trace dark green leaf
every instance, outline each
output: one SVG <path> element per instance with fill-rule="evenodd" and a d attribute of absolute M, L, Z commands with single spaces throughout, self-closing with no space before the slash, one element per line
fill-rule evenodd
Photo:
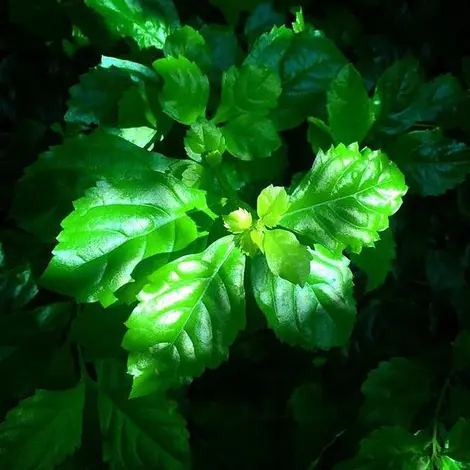
<path fill-rule="evenodd" d="M 38 470 L 52 470 L 79 447 L 81 441 L 82 427 L 82 411 L 84 404 L 85 391 L 83 384 L 79 384 L 76 388 L 63 391 L 52 391 L 38 390 L 33 397 L 24 400 L 15 408 L 9 412 L 4 422 L 0 424 L 0 467 L 5 469 Z"/>
<path fill-rule="evenodd" d="M 397 357 L 387 361 L 381 362 L 378 367 L 370 372 L 361 389 L 365 399 L 360 412 L 363 422 L 372 427 L 388 425 L 396 425 L 408 428 L 419 408 L 430 399 L 430 384 L 431 378 L 427 369 L 420 363 L 411 359 Z"/>
<path fill-rule="evenodd" d="M 458 461 L 470 462 L 470 449 L 468 445 L 470 438 L 470 420 L 462 418 L 460 418 L 450 430 L 448 436 L 448 449 L 446 453 L 452 458 Z"/>
<path fill-rule="evenodd" d="M 311 145 L 314 152 L 317 153 L 322 149 L 325 153 L 333 144 L 334 146 L 333 138 L 331 134 L 331 129 L 321 120 L 310 116 L 307 120 L 309 124 L 307 138 Z"/>
<path fill-rule="evenodd" d="M 331 84 L 327 96 L 327 106 L 330 126 L 332 135 L 336 143 L 342 143 L 346 145 L 356 142 L 360 144 L 367 134 L 372 125 L 374 119 L 371 102 L 361 76 L 352 64 L 347 64 L 340 71 Z"/>

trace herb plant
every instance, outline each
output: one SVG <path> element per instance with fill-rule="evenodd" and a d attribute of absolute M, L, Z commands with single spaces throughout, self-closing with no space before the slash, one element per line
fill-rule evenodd
<path fill-rule="evenodd" d="M 419 236 L 403 243 L 424 221 L 395 217 L 402 205 L 405 213 L 425 198 L 436 198 L 461 185 L 470 171 L 470 154 L 458 120 L 468 96 L 459 79 L 447 74 L 427 80 L 417 60 L 407 53 L 374 76 L 368 62 L 354 61 L 296 8 L 290 20 L 270 5 L 257 2 L 211 1 L 222 10 L 229 26 L 206 24 L 198 17 L 182 25 L 172 1 L 86 0 L 85 12 L 101 22 L 111 44 L 125 44 L 115 56 L 105 55 L 71 87 L 64 119 L 51 126 L 57 142 L 28 166 L 16 186 L 10 212 L 18 228 L 0 232 L 1 341 L 5 357 L 1 372 L 7 382 L 2 393 L 8 411 L 0 428 L 0 468 L 11 470 L 47 470 L 55 468 L 85 468 L 86 452 L 98 452 L 98 469 L 189 469 L 198 431 L 190 439 L 184 415 L 198 429 L 186 391 L 231 359 L 231 350 L 248 340 L 248 357 L 263 349 L 263 335 L 271 330 L 283 348 L 276 359 L 293 369 L 288 410 L 296 429 L 289 434 L 294 444 L 289 468 L 380 469 L 460 469 L 470 465 L 470 401 L 465 385 L 470 364 L 469 333 L 463 320 L 459 332 L 436 349 L 422 349 L 419 337 L 404 335 L 402 349 L 388 342 L 384 329 L 393 334 L 384 317 L 413 304 L 413 296 L 401 297 L 399 279 L 414 275 L 413 256 L 421 259 Z M 455 244 L 451 250 L 436 248 L 425 254 L 429 285 L 435 286 L 437 304 L 449 295 L 461 307 L 466 263 L 453 255 L 461 249 Z M 193 455 L 196 467 L 220 469 L 240 467 L 234 456 L 217 457 L 207 452 Z M 63 45 L 72 55 L 92 39 L 81 32 Z M 207 405 L 202 421 L 235 413 Z M 262 456 L 243 464 L 246 468 L 266 468 Z M 372 339 L 383 344 L 372 353 L 367 350 Z M 234 33 L 243 18 L 243 34 Z M 396 265 L 397 256 L 411 260 Z M 336 447 L 335 458 L 324 456 Z"/>

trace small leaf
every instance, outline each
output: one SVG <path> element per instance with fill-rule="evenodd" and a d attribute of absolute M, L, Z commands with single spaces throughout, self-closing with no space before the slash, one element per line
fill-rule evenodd
<path fill-rule="evenodd" d="M 370 372 L 361 389 L 365 399 L 360 412 L 362 421 L 372 427 L 387 425 L 398 425 L 408 429 L 417 411 L 430 399 L 430 386 L 431 378 L 427 369 L 415 360 L 400 357 L 396 357 L 388 361 L 381 362 L 378 367 Z"/>
<path fill-rule="evenodd" d="M 53 252 L 54 256 L 41 279 L 43 285 L 57 292 L 73 296 L 80 302 L 92 302 L 99 301 L 105 306 L 115 302 L 114 292 L 131 280 L 131 273 L 138 263 L 144 259 L 157 254 L 182 249 L 198 237 L 195 223 L 185 214 L 191 209 L 205 207 L 204 193 L 187 187 L 173 177 L 157 173 L 150 173 L 144 178 L 117 183 L 99 182 L 95 188 L 90 189 L 85 197 L 75 202 L 75 210 L 62 223 L 63 230 L 58 238 L 59 242 Z"/>
<path fill-rule="evenodd" d="M 267 317 L 268 323 L 280 339 L 294 346 L 298 345 L 306 349 L 341 347 L 347 344 L 355 322 L 356 310 L 353 295 L 352 274 L 348 266 L 350 261 L 341 254 L 334 255 L 321 246 L 316 246 L 314 251 L 310 251 L 311 259 L 310 274 L 304 288 L 273 275 L 264 257 L 260 255 L 254 258 L 252 266 L 252 284 L 257 304 Z"/>
<path fill-rule="evenodd" d="M 271 228 L 277 225 L 288 208 L 289 206 L 289 197 L 283 187 L 275 187 L 271 185 L 264 189 L 263 189 L 257 199 L 257 213 L 265 226 Z"/>
<path fill-rule="evenodd" d="M 355 68 L 352 64 L 347 64 L 340 71 L 331 84 L 327 96 L 329 121 L 332 134 L 336 144 L 341 143 L 348 145 L 354 142 L 361 143 L 367 134 L 373 123 L 373 117 L 371 101 L 370 101 L 362 78 Z"/>
<path fill-rule="evenodd" d="M 132 396 L 146 395 L 160 389 L 179 385 L 191 377 L 199 376 L 207 368 L 217 368 L 227 357 L 229 347 L 245 324 L 245 307 L 244 278 L 245 258 L 234 245 L 232 235 L 218 240 L 201 253 L 185 256 L 162 267 L 149 277 L 149 282 L 139 294 L 140 303 L 134 310 L 126 324 L 129 329 L 124 338 L 123 345 L 129 352 L 128 371 L 134 378 Z"/>
<path fill-rule="evenodd" d="M 8 469 L 35 470 L 52 470 L 80 446 L 82 434 L 82 413 L 85 397 L 83 383 L 72 389 L 61 391 L 52 391 L 38 390 L 34 396 L 24 400 L 7 414 L 5 421 L 0 424 L 0 468 Z"/>
<path fill-rule="evenodd" d="M 226 144 L 227 151 L 235 157 L 241 160 L 252 160 L 258 158 L 265 158 L 270 156 L 282 145 L 278 134 L 272 122 L 266 118 L 253 115 L 242 115 L 228 122 L 222 129 Z"/>
<path fill-rule="evenodd" d="M 140 48 L 157 47 L 155 48 L 162 49 L 166 39 L 171 30 L 179 25 L 179 21 L 177 13 L 172 1 L 168 0 L 137 1 L 127 0 L 86 0 L 86 4 L 98 12 L 103 18 L 110 30 L 117 35 L 131 37 L 136 41 Z"/>
<path fill-rule="evenodd" d="M 221 130 L 212 123 L 205 119 L 201 119 L 193 124 L 186 134 L 184 141 L 186 153 L 187 153 L 189 157 L 196 161 L 202 161 L 202 154 L 212 154 L 216 153 L 221 156 L 225 151 L 225 140 Z"/>
<path fill-rule="evenodd" d="M 226 121 L 237 117 L 243 114 L 255 114 L 261 116 L 265 116 L 272 109 L 276 107 L 277 100 L 281 92 L 281 83 L 277 74 L 271 68 L 254 65 L 244 65 L 239 69 L 235 67 L 231 67 L 223 76 L 221 102 L 214 119 L 217 123 Z"/>
<path fill-rule="evenodd" d="M 160 96 L 160 101 L 163 111 L 175 120 L 184 124 L 191 125 L 196 121 L 198 117 L 204 117 L 209 96 L 209 81 L 196 64 L 183 56 L 177 58 L 171 57 L 156 60 L 153 65 L 155 69 L 164 79 L 164 86 Z"/>
<path fill-rule="evenodd" d="M 129 389 L 124 368 L 118 363 L 114 361 L 100 361 L 97 368 L 98 378 L 98 402 L 99 416 L 103 438 L 103 460 L 110 463 L 110 469 L 130 469 L 157 468 L 163 470 L 189 470 L 189 451 L 188 434 L 185 421 L 178 413 L 176 403 L 161 394 L 153 394 L 147 397 L 128 398 Z"/>
<path fill-rule="evenodd" d="M 422 196 L 438 196 L 462 183 L 470 172 L 470 150 L 465 144 L 443 136 L 439 130 L 425 130 L 410 132 L 394 139 L 387 150 L 390 155 L 404 173 L 411 188 Z"/>
<path fill-rule="evenodd" d="M 250 213 L 244 209 L 241 208 L 223 217 L 225 227 L 232 233 L 241 233 L 245 231 L 250 229 L 252 225 L 252 217 Z"/>
<path fill-rule="evenodd" d="M 280 225 L 323 245 L 333 251 L 337 251 L 349 246 L 353 252 L 359 253 L 363 246 L 371 246 L 373 242 L 379 239 L 378 232 L 388 228 L 388 218 L 398 210 L 402 203 L 402 197 L 407 191 L 403 176 L 396 166 L 383 153 L 366 148 L 359 152 L 357 145 L 344 146 L 342 144 L 325 152 L 318 153 L 312 168 L 301 181 L 290 197 L 291 205 L 281 221 Z"/>
<path fill-rule="evenodd" d="M 307 248 L 300 244 L 295 235 L 290 232 L 283 230 L 268 230 L 264 235 L 263 248 L 269 268 L 273 274 L 300 286 L 303 287 L 310 273 L 310 263 L 311 257 Z"/>

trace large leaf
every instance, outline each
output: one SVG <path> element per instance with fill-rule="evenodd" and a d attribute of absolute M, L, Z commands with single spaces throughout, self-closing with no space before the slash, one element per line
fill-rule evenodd
<path fill-rule="evenodd" d="M 132 37 L 141 48 L 155 47 L 159 49 L 163 48 L 166 38 L 172 30 L 179 25 L 179 21 L 177 13 L 171 0 L 86 0 L 86 4 L 102 15 L 107 25 L 112 32 L 120 36 Z"/>
<path fill-rule="evenodd" d="M 443 136 L 439 130 L 425 130 L 410 132 L 395 139 L 386 150 L 405 174 L 411 188 L 422 196 L 438 196 L 462 183 L 470 172 L 470 150 L 465 144 Z"/>
<path fill-rule="evenodd" d="M 431 378 L 426 368 L 418 362 L 411 359 L 397 357 L 387 361 L 381 362 L 378 367 L 370 372 L 361 389 L 365 399 L 361 411 L 361 419 L 368 425 L 375 427 L 382 425 L 397 425 L 408 428 L 418 410 L 430 397 L 430 384 Z"/>
<path fill-rule="evenodd" d="M 42 277 L 43 285 L 58 292 L 73 296 L 80 302 L 90 302 L 99 301 L 106 306 L 115 300 L 113 293 L 119 288 L 131 280 L 131 272 L 141 260 L 157 254 L 182 249 L 198 237 L 195 223 L 185 213 L 192 209 L 205 207 L 205 197 L 203 192 L 188 188 L 173 177 L 157 173 L 150 173 L 145 177 L 135 180 L 123 181 L 114 183 L 102 181 L 87 192 L 86 196 L 74 203 L 75 209 L 62 223 L 63 230 L 58 237 L 59 243 L 53 251 L 54 257 Z"/>
<path fill-rule="evenodd" d="M 98 402 L 100 423 L 103 436 L 103 459 L 109 463 L 112 470 L 141 469 L 182 470 L 189 469 L 189 455 L 188 434 L 184 420 L 179 414 L 175 403 L 169 400 L 163 395 L 157 394 L 147 397 L 128 399 L 129 388 L 124 377 L 125 371 L 119 364 L 112 361 L 103 361 L 98 364 Z"/>
<path fill-rule="evenodd" d="M 358 254 L 363 246 L 371 246 L 373 242 L 379 239 L 378 232 L 386 229 L 389 222 L 388 218 L 398 210 L 402 203 L 402 197 L 407 191 L 403 176 L 394 163 L 389 160 L 385 154 L 365 148 L 360 153 L 357 145 L 353 144 L 347 147 L 341 144 L 335 148 L 330 148 L 327 152 L 319 151 L 312 168 L 301 181 L 290 197 L 291 205 L 279 224 L 307 237 L 315 242 L 320 243 L 334 251 L 348 247 Z"/>
<path fill-rule="evenodd" d="M 151 171 L 165 171 L 173 161 L 155 152 L 149 153 L 118 137 L 100 132 L 96 132 L 90 135 L 81 135 L 66 140 L 63 145 L 54 147 L 40 156 L 37 162 L 27 168 L 24 176 L 18 184 L 12 209 L 12 214 L 20 226 L 46 241 L 52 241 L 57 235 L 60 229 L 60 221 L 73 209 L 72 202 L 82 196 L 85 190 L 93 185 L 100 179 L 125 180 L 138 177 Z"/>
<path fill-rule="evenodd" d="M 372 103 L 368 96 L 363 80 L 361 76 L 352 64 L 348 64 L 342 68 L 331 84 L 327 96 L 327 105 L 330 125 L 332 134 L 336 144 L 341 143 L 348 145 L 354 142 L 360 143 L 367 134 L 372 125 L 373 121 Z"/>
<path fill-rule="evenodd" d="M 38 390 L 35 395 L 23 401 L 9 412 L 4 422 L 0 424 L 0 468 L 11 470 L 52 470 L 79 447 L 81 441 L 82 427 L 82 412 L 85 397 L 83 383 L 73 389 L 62 391 L 52 391 Z"/>
<path fill-rule="evenodd" d="M 319 245 L 311 253 L 310 273 L 305 286 L 301 287 L 272 274 L 263 256 L 258 256 L 253 260 L 252 273 L 252 282 L 256 300 L 261 310 L 265 313 L 269 325 L 280 339 L 292 345 L 297 345 L 307 349 L 321 348 L 326 349 L 347 345 L 355 320 L 356 309 L 353 294 L 352 274 L 348 266 L 349 260 L 341 255 L 335 255 Z"/>
<path fill-rule="evenodd" d="M 130 352 L 128 370 L 134 377 L 133 396 L 145 395 L 156 389 L 178 384 L 187 378 L 201 375 L 206 367 L 214 368 L 227 358 L 229 346 L 233 343 L 237 334 L 245 325 L 245 297 L 243 284 L 245 261 L 239 249 L 235 247 L 232 236 L 228 236 L 218 240 L 201 253 L 185 256 L 162 267 L 149 277 L 149 282 L 139 294 L 140 303 L 134 310 L 126 324 L 129 328 L 122 345 Z"/>
<path fill-rule="evenodd" d="M 277 72 L 281 78 L 282 90 L 278 106 L 272 114 L 279 129 L 284 129 L 295 127 L 308 115 L 312 115 L 316 110 L 320 111 L 325 100 L 325 96 L 331 81 L 335 77 L 342 66 L 346 64 L 346 59 L 331 40 L 327 38 L 319 31 L 310 28 L 296 34 L 283 26 L 279 28 L 275 27 L 268 33 L 261 35 L 254 45 L 244 63 L 262 65 L 271 68 Z"/>

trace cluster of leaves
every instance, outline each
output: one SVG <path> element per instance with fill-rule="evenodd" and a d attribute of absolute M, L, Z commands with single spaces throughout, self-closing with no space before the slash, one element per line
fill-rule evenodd
<path fill-rule="evenodd" d="M 49 135 L 50 146 L 33 161 L 22 161 L 23 176 L 0 199 L 14 223 L 0 233 L 0 372 L 7 384 L 1 388 L 0 467 L 12 470 L 98 468 L 124 469 L 249 468 L 293 468 L 376 469 L 380 468 L 453 470 L 470 467 L 470 341 L 467 286 L 469 210 L 466 178 L 470 171 L 468 112 L 470 102 L 464 66 L 459 77 L 447 73 L 429 78 L 418 59 L 405 50 L 386 64 L 384 50 L 374 51 L 351 13 L 339 8 L 311 21 L 302 9 L 280 3 L 214 0 L 177 9 L 171 0 L 93 0 L 62 2 L 43 0 L 35 15 L 46 20 L 51 7 L 62 29 L 44 37 L 71 62 L 85 56 L 88 67 L 72 81 L 62 118 L 32 114 L 18 123 L 16 137 L 2 159 L 9 166 L 26 131 L 25 156 L 42 149 L 41 136 Z M 35 22 L 25 22 L 13 0 L 9 17 L 37 34 Z M 211 23 L 217 7 L 228 25 Z"/>

